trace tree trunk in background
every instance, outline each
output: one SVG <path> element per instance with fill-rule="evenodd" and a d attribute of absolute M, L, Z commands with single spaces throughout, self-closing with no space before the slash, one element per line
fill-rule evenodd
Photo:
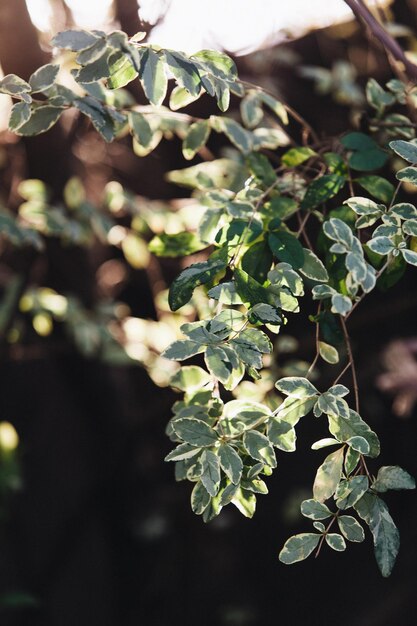
<path fill-rule="evenodd" d="M 142 30 L 148 33 L 150 28 L 148 24 L 144 23 L 140 20 L 138 11 L 139 7 L 137 0 L 114 0 L 115 14 L 116 18 L 119 22 L 122 30 L 131 36 Z"/>
<path fill-rule="evenodd" d="M 27 81 L 31 73 L 48 60 L 47 56 L 40 48 L 36 31 L 31 21 L 27 8 L 25 0 L 0 0 L 0 61 L 4 74 L 15 73 Z M 27 50 L 31 53 L 26 54 Z"/>

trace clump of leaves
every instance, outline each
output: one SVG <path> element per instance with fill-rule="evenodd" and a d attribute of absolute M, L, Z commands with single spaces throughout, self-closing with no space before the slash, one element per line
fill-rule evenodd
<path fill-rule="evenodd" d="M 75 69 L 71 72 L 80 89 L 76 92 L 57 82 L 57 64 L 42 67 L 26 82 L 11 74 L 0 81 L 0 90 L 17 100 L 12 109 L 9 128 L 22 136 L 46 132 L 69 107 L 86 116 L 107 142 L 130 130 L 136 155 L 149 154 L 163 138 L 177 134 L 183 141 L 183 155 L 190 160 L 203 150 L 212 132 L 225 134 L 237 156 L 196 164 L 169 174 L 170 180 L 192 188 L 204 210 L 197 232 L 157 235 L 150 244 L 151 252 L 167 257 L 188 255 L 207 248 L 206 258 L 185 268 L 169 287 L 169 304 L 173 312 L 199 299 L 199 309 L 210 314 L 181 326 L 182 337 L 167 347 L 163 356 L 178 363 L 193 358 L 192 364 L 178 368 L 170 384 L 185 395 L 176 403 L 166 432 L 176 446 L 165 459 L 174 462 L 176 479 L 192 482 L 191 508 L 208 523 L 231 503 L 247 518 L 254 515 L 257 495 L 268 493 L 266 479 L 275 470 L 280 453 L 295 452 L 298 421 L 311 414 L 325 422 L 330 436 L 312 444 L 314 450 L 335 446 L 318 468 L 313 487 L 313 498 L 302 502 L 301 513 L 313 522 L 314 532 L 292 536 L 284 545 L 279 558 L 285 564 L 301 561 L 325 543 L 334 550 L 343 551 L 347 542 L 360 542 L 365 538 L 361 519 L 372 532 L 377 562 L 384 577 L 390 574 L 399 548 L 399 533 L 380 494 L 390 489 L 411 489 L 416 486 L 411 476 L 398 466 L 380 467 L 375 479 L 367 465 L 379 456 L 380 442 L 360 413 L 356 372 L 346 321 L 368 293 L 393 272 L 397 277 L 407 264 L 416 266 L 417 209 L 412 203 L 396 200 L 402 184 L 417 186 L 417 151 L 407 119 L 389 109 L 404 103 L 406 86 L 391 80 L 385 90 L 371 79 L 365 92 L 375 116 L 371 121 L 372 134 L 348 132 L 333 151 L 317 144 L 288 148 L 288 108 L 271 94 L 240 82 L 233 61 L 225 54 L 206 49 L 191 56 L 158 47 L 120 33 L 69 31 L 56 35 L 53 45 L 74 52 Z M 271 339 L 302 306 L 304 297 L 318 302 L 317 315 L 313 317 L 317 352 L 310 369 L 301 376 L 286 376 L 275 382 L 280 398 L 266 397 L 261 401 L 240 397 L 225 402 L 223 390 L 236 393 L 242 380 L 252 379 L 261 390 L 263 362 L 274 354 Z M 59 213 L 45 211 L 45 200 L 35 200 L 21 211 L 26 222 L 17 224 L 9 214 L 2 215 L 12 242 L 40 245 L 38 236 L 78 230 Z M 228 109 L 230 92 L 240 97 L 243 126 L 234 117 L 212 116 L 207 120 L 193 118 L 177 111 L 204 94 L 215 98 L 222 113 Z M 319 358 L 338 368 L 333 385 L 322 392 L 308 379 Z M 374 172 L 386 165 L 393 151 L 409 164 L 396 172 L 397 184 Z M 122 88 L 135 79 L 140 81 L 150 106 L 138 106 Z M 86 237 L 98 218 L 91 206 L 78 237 Z M 353 382 L 354 409 L 346 399 L 350 390 L 338 381 L 350 370 Z M 321 232 L 313 246 L 307 231 L 308 220 L 316 220 Z M 269 160 L 266 152 L 282 148 L 278 167 Z M 176 85 L 165 107 L 169 71 Z M 352 195 L 352 186 L 365 195 Z"/>

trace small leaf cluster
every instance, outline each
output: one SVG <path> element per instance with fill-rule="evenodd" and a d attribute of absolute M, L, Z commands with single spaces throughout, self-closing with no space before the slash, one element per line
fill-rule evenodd
<path fill-rule="evenodd" d="M 324 540 L 334 551 L 345 551 L 346 541 L 358 543 L 365 539 L 364 528 L 354 516 L 345 514 L 346 509 L 352 509 L 368 526 L 373 538 L 375 555 L 381 574 L 385 577 L 390 575 L 399 550 L 399 533 L 386 504 L 379 495 L 390 489 L 415 489 L 415 481 L 406 471 L 397 466 L 387 466 L 381 467 L 376 478 L 371 480 L 366 476 L 353 471 L 354 467 L 347 452 L 343 457 L 343 447 L 327 457 L 319 470 L 315 484 L 319 493 L 315 493 L 313 499 L 306 500 L 301 503 L 301 514 L 312 520 L 316 532 L 296 534 L 287 540 L 279 555 L 280 560 L 286 564 L 292 564 L 305 559 L 317 549 L 318 553 Z M 331 487 L 324 496 L 322 486 L 334 483 L 337 475 L 339 482 L 335 490 Z M 324 502 L 333 495 L 337 510 L 332 511 Z M 339 529 L 339 533 L 335 532 L 335 523 Z"/>

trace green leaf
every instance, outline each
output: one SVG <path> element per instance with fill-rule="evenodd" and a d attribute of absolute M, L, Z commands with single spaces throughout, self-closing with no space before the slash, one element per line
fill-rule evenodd
<path fill-rule="evenodd" d="M 250 309 L 248 318 L 250 323 L 254 323 L 261 322 L 267 324 L 278 325 L 282 323 L 282 319 L 279 314 L 278 309 L 272 306 L 267 304 L 260 303 L 255 305 Z"/>
<path fill-rule="evenodd" d="M 207 248 L 207 243 L 202 243 L 195 233 L 187 232 L 185 231 L 180 233 L 170 235 L 164 233 L 153 238 L 148 245 L 149 251 L 157 256 L 164 257 L 175 257 L 186 256 Z"/>
<path fill-rule="evenodd" d="M 359 132 L 350 132 L 343 136 L 340 141 L 342 145 L 346 148 L 350 150 L 360 150 L 362 151 L 370 149 L 378 144 L 369 136 L 363 133 Z"/>
<path fill-rule="evenodd" d="M 271 95 L 263 91 L 258 92 L 260 98 L 265 105 L 270 108 L 281 121 L 284 125 L 288 125 L 288 116 L 286 108 L 284 104 Z"/>
<path fill-rule="evenodd" d="M 355 182 L 365 189 L 369 194 L 386 204 L 390 203 L 394 194 L 395 188 L 390 182 L 380 176 L 372 175 L 361 177 L 356 179 Z"/>
<path fill-rule="evenodd" d="M 233 484 L 239 484 L 242 475 L 243 465 L 242 461 L 238 453 L 227 443 L 222 443 L 218 449 L 218 453 L 220 461 L 220 466 L 226 475 Z"/>
<path fill-rule="evenodd" d="M 211 381 L 210 375 L 204 370 L 197 366 L 183 366 L 180 370 L 173 375 L 170 380 L 170 385 L 188 393 L 192 393 L 200 389 L 206 385 Z"/>
<path fill-rule="evenodd" d="M 301 203 L 300 208 L 304 210 L 309 209 L 313 209 L 324 203 L 336 195 L 343 187 L 346 181 L 345 177 L 335 174 L 326 174 L 314 180 L 308 187 L 305 195 Z"/>
<path fill-rule="evenodd" d="M 314 499 L 304 500 L 301 504 L 301 511 L 302 515 L 313 520 L 323 520 L 328 518 L 333 515 L 332 511 L 324 504 Z"/>
<path fill-rule="evenodd" d="M 414 219 L 417 215 L 417 209 L 414 205 L 407 202 L 400 202 L 391 207 L 389 211 L 389 215 L 395 215 L 395 217 L 398 217 L 403 220 L 407 220 Z"/>
<path fill-rule="evenodd" d="M 279 407 L 277 416 L 294 426 L 298 423 L 299 419 L 310 413 L 317 400 L 317 396 L 302 398 L 288 396 Z"/>
<path fill-rule="evenodd" d="M 59 70 L 59 65 L 48 64 L 41 67 L 34 72 L 29 79 L 29 83 L 31 87 L 32 92 L 35 93 L 45 90 L 51 87 L 54 83 L 57 77 Z"/>
<path fill-rule="evenodd" d="M 186 57 L 183 53 L 165 49 L 164 54 L 169 69 L 172 73 L 180 86 L 184 88 L 193 96 L 197 96 L 200 94 L 201 86 L 201 80 L 196 65 Z"/>
<path fill-rule="evenodd" d="M 412 265 L 417 266 L 417 253 L 413 251 L 406 249 L 401 249 L 400 251 L 403 257 L 406 262 Z"/>
<path fill-rule="evenodd" d="M 400 542 L 399 533 L 385 503 L 377 496 L 368 492 L 356 503 L 355 508 L 360 517 L 367 523 L 373 536 L 375 555 L 378 565 L 383 576 L 388 577 L 392 571 L 399 549 Z"/>
<path fill-rule="evenodd" d="M 131 82 L 138 76 L 138 72 L 135 67 L 130 57 L 125 52 L 117 51 L 109 57 L 108 61 L 109 67 L 109 77 L 107 81 L 107 87 L 112 90 L 124 87 Z"/>
<path fill-rule="evenodd" d="M 218 455 L 209 450 L 205 450 L 200 458 L 200 460 L 202 467 L 201 481 L 207 491 L 212 497 L 216 496 L 219 490 L 221 473 L 220 475 L 220 461 Z"/>
<path fill-rule="evenodd" d="M 321 357 L 327 362 L 331 364 L 335 364 L 339 362 L 339 355 L 337 349 L 330 345 L 322 341 L 318 342 L 319 348 L 319 352 Z"/>
<path fill-rule="evenodd" d="M 208 447 L 213 446 L 218 439 L 218 434 L 204 421 L 194 418 L 182 418 L 173 421 L 172 425 L 176 435 L 192 446 L 203 447 Z"/>
<path fill-rule="evenodd" d="M 343 536 L 348 540 L 352 542 L 360 542 L 364 541 L 365 537 L 364 531 L 362 527 L 359 523 L 354 517 L 346 515 L 338 516 L 337 520 L 340 530 Z"/>
<path fill-rule="evenodd" d="M 293 235 L 284 231 L 274 231 L 269 234 L 268 239 L 270 248 L 275 257 L 279 259 L 282 262 L 286 262 L 294 269 L 300 269 L 304 264 L 304 250 L 297 238 Z"/>
<path fill-rule="evenodd" d="M 285 564 L 292 564 L 306 559 L 314 550 L 317 546 L 321 537 L 321 534 L 311 533 L 300 533 L 302 534 L 295 535 L 289 538 L 284 545 L 279 555 L 279 560 Z"/>
<path fill-rule="evenodd" d="M 10 131 L 14 132 L 30 119 L 31 112 L 30 105 L 25 102 L 17 102 L 12 106 L 8 127 Z"/>
<path fill-rule="evenodd" d="M 273 185 L 277 180 L 277 176 L 274 169 L 266 156 L 257 152 L 251 152 L 246 158 L 247 163 L 251 174 L 262 184 L 266 186 Z M 285 200 L 289 201 L 290 199 L 286 198 Z M 294 201 L 291 202 L 295 205 Z"/>
<path fill-rule="evenodd" d="M 259 241 L 254 244 L 246 251 L 241 260 L 241 265 L 243 270 L 261 284 L 265 282 L 273 261 L 272 254 L 266 242 L 264 241 Z"/>
<path fill-rule="evenodd" d="M 240 111 L 243 122 L 246 127 L 250 129 L 255 128 L 263 118 L 263 113 L 258 94 L 255 92 L 251 91 L 243 98 L 240 104 Z"/>
<path fill-rule="evenodd" d="M 274 449 L 269 440 L 266 436 L 255 430 L 250 430 L 244 433 L 243 443 L 247 451 L 251 457 L 273 468 L 276 468 L 276 461 Z"/>
<path fill-rule="evenodd" d="M 378 236 L 371 239 L 366 244 L 369 249 L 373 252 L 379 255 L 384 256 L 388 255 L 389 253 L 393 251 L 395 247 L 392 242 L 388 237 L 384 236 Z"/>
<path fill-rule="evenodd" d="M 59 33 L 52 39 L 52 45 L 62 49 L 69 49 L 77 52 L 90 47 L 98 41 L 99 37 L 93 33 L 81 30 L 67 30 Z"/>
<path fill-rule="evenodd" d="M 231 501 L 236 507 L 245 517 L 252 518 L 255 512 L 256 506 L 256 498 L 255 494 L 247 490 L 238 487 Z"/>
<path fill-rule="evenodd" d="M 411 236 L 416 237 L 417 235 L 417 219 L 407 219 L 403 224 L 402 228 L 404 233 Z"/>
<path fill-rule="evenodd" d="M 346 548 L 346 544 L 344 539 L 341 534 L 335 533 L 327 533 L 325 536 L 326 542 L 333 550 L 338 551 L 344 551 Z"/>
<path fill-rule="evenodd" d="M 205 262 L 192 264 L 184 270 L 181 273 L 172 283 L 169 292 L 169 304 L 172 311 L 176 311 L 189 301 L 195 288 L 200 285 L 205 284 L 210 281 L 220 272 L 225 268 L 226 264 L 222 259 L 214 259 L 212 258 Z"/>
<path fill-rule="evenodd" d="M 191 56 L 191 59 L 196 59 L 203 68 L 218 78 L 224 79 L 230 81 L 237 78 L 237 69 L 233 60 L 227 55 L 221 52 L 212 50 L 203 50 Z"/>
<path fill-rule="evenodd" d="M 226 117 L 211 116 L 210 121 L 212 126 L 216 132 L 221 132 L 225 134 L 234 146 L 244 154 L 248 154 L 252 149 L 252 138 L 250 133 L 234 120 Z"/>
<path fill-rule="evenodd" d="M 384 90 L 374 78 L 370 78 L 367 82 L 366 89 L 366 95 L 368 103 L 379 112 L 384 111 L 385 107 L 389 106 L 395 103 L 395 99 L 394 95 Z"/>
<path fill-rule="evenodd" d="M 289 150 L 282 156 L 281 160 L 284 165 L 290 168 L 294 168 L 300 165 L 313 156 L 318 155 L 315 151 L 308 147 L 296 147 Z"/>
<path fill-rule="evenodd" d="M 236 268 L 234 272 L 234 278 L 237 292 L 241 297 L 243 302 L 253 306 L 259 303 L 266 303 L 272 306 L 277 305 L 279 302 L 275 296 L 243 270 Z"/>
<path fill-rule="evenodd" d="M 103 105 L 92 97 L 84 97 L 84 98 L 74 100 L 74 106 L 90 119 L 94 127 L 103 137 L 108 142 L 113 141 L 115 134 L 113 122 L 108 112 Z"/>
<path fill-rule="evenodd" d="M 376 203 L 372 200 L 368 198 L 362 197 L 352 197 L 347 200 L 343 203 L 348 205 L 353 211 L 359 215 L 376 214 L 380 213 L 385 207 Z"/>
<path fill-rule="evenodd" d="M 355 436 L 345 441 L 349 446 L 361 454 L 368 455 L 370 451 L 370 446 L 368 441 L 364 437 L 360 436 Z"/>
<path fill-rule="evenodd" d="M 379 148 L 378 144 L 369 136 L 358 132 L 353 132 L 345 135 L 341 140 L 342 145 L 349 150 L 353 151 L 349 158 L 349 166 L 352 168 L 357 170 L 368 171 L 382 167 L 388 159 L 388 154 Z"/>
<path fill-rule="evenodd" d="M 320 394 L 313 384 L 305 378 L 299 377 L 287 377 L 279 380 L 275 383 L 277 389 L 286 395 L 300 399 L 311 398 Z"/>
<path fill-rule="evenodd" d="M 313 491 L 314 499 L 322 503 L 334 494 L 342 476 L 343 464 L 343 447 L 328 455 L 322 465 L 318 468 L 314 482 Z"/>
<path fill-rule="evenodd" d="M 208 369 L 213 376 L 223 383 L 227 382 L 231 374 L 234 367 L 238 367 L 238 360 L 236 356 L 236 363 L 232 363 L 229 359 L 229 356 L 223 347 L 214 345 L 209 345 L 205 353 L 205 362 Z"/>
<path fill-rule="evenodd" d="M 45 105 L 32 109 L 30 118 L 15 131 L 17 135 L 28 136 L 32 136 L 41 134 L 47 131 L 57 122 L 64 110 L 62 107 L 56 107 Z"/>
<path fill-rule="evenodd" d="M 205 347 L 193 341 L 187 340 L 180 340 L 178 341 L 174 341 L 162 354 L 163 357 L 171 360 L 180 361 L 191 357 L 203 351 Z"/>
<path fill-rule="evenodd" d="M 308 249 L 304 248 L 304 261 L 303 265 L 299 268 L 299 272 L 308 278 L 315 281 L 322 282 L 327 282 L 329 278 L 327 271 L 321 260 L 316 256 L 316 254 Z"/>
<path fill-rule="evenodd" d="M 130 111 L 128 116 L 130 129 L 137 142 L 144 147 L 148 147 L 152 141 L 153 132 L 145 116 L 140 113 L 136 111 Z"/>
<path fill-rule="evenodd" d="M 151 103 L 157 106 L 161 105 L 166 95 L 168 82 L 163 62 L 157 53 L 150 48 L 146 48 L 141 59 L 140 71 L 139 73 L 141 82 L 146 96 Z"/>
<path fill-rule="evenodd" d="M 81 68 L 78 72 L 75 77 L 76 81 L 84 86 L 85 89 L 87 89 L 86 85 L 97 82 L 99 80 L 108 78 L 110 74 L 110 68 L 108 62 L 108 55 L 102 55 L 93 62 Z"/>
<path fill-rule="evenodd" d="M 188 160 L 192 159 L 206 143 L 210 134 L 210 126 L 208 120 L 202 120 L 194 123 L 190 126 L 187 134 L 183 142 L 182 150 L 184 157 Z"/>
<path fill-rule="evenodd" d="M 357 412 L 349 408 L 349 418 L 341 415 L 328 415 L 329 425 L 329 430 L 339 441 L 344 442 L 356 436 L 363 437 L 369 443 L 370 449 L 369 455 L 373 458 L 378 457 L 380 450 L 380 444 L 377 436 L 363 420 Z"/>
<path fill-rule="evenodd" d="M 416 489 L 416 484 L 414 478 L 407 472 L 398 466 L 384 466 L 379 469 L 376 481 L 373 484 L 371 488 L 381 493 L 391 490 L 401 490 Z"/>
<path fill-rule="evenodd" d="M 240 297 L 236 292 L 235 283 L 231 281 L 227 281 L 219 284 L 209 290 L 208 294 L 209 298 L 217 299 L 220 303 L 227 305 L 239 305 L 243 303 Z"/>
<path fill-rule="evenodd" d="M 102 38 L 101 39 L 97 39 L 95 43 L 91 46 L 85 49 L 80 51 L 76 58 L 77 63 L 82 66 L 84 66 L 94 62 L 103 55 L 107 47 L 107 43 L 106 39 Z"/>
<path fill-rule="evenodd" d="M 346 452 L 345 459 L 345 472 L 346 476 L 349 476 L 357 466 L 359 462 L 360 458 L 360 454 L 355 450 L 349 447 Z"/>
<path fill-rule="evenodd" d="M 311 449 L 314 450 L 318 450 L 327 447 L 340 444 L 340 442 L 333 438 L 324 438 L 319 440 L 312 444 Z"/>
<path fill-rule="evenodd" d="M 341 219 L 332 217 L 327 221 L 323 225 L 323 230 L 327 237 L 346 246 L 347 250 L 351 248 L 353 241 L 353 235 L 351 230 L 347 224 L 343 221 Z"/>
<path fill-rule="evenodd" d="M 286 452 L 293 452 L 296 448 L 296 435 L 295 430 L 291 424 L 279 417 L 275 416 L 268 423 L 268 438 L 275 447 Z"/>
<path fill-rule="evenodd" d="M 268 489 L 264 481 L 256 478 L 252 480 L 242 480 L 241 486 L 245 490 L 264 495 L 268 494 Z"/>
<path fill-rule="evenodd" d="M 192 492 L 191 497 L 191 505 L 193 512 L 199 515 L 203 513 L 209 505 L 211 498 L 202 481 L 198 481 L 195 485 Z"/>
<path fill-rule="evenodd" d="M 187 90 L 180 86 L 176 86 L 172 91 L 170 97 L 169 104 L 169 108 L 174 111 L 176 111 L 196 101 L 200 96 L 192 96 Z"/>
<path fill-rule="evenodd" d="M 191 446 L 191 445 L 187 443 L 183 443 L 179 445 L 166 456 L 164 460 L 168 462 L 171 461 L 178 461 L 188 459 L 193 457 L 197 455 L 201 451 L 200 447 Z"/>
<path fill-rule="evenodd" d="M 28 94 L 31 90 L 31 86 L 25 81 L 18 76 L 14 74 L 9 74 L 0 79 L 0 93 L 7 94 L 13 96 L 19 96 L 28 103 L 32 100 Z"/>
<path fill-rule="evenodd" d="M 389 143 L 390 148 L 397 154 L 405 160 L 413 164 L 417 164 L 417 145 L 408 141 L 402 140 L 396 140 Z"/>
<path fill-rule="evenodd" d="M 396 178 L 402 182 L 408 183 L 413 185 L 417 185 L 417 168 L 409 166 L 400 170 L 396 172 Z M 417 150 L 417 145 L 416 148 Z"/>
<path fill-rule="evenodd" d="M 354 506 L 363 495 L 369 489 L 369 481 L 367 476 L 362 475 L 358 476 L 354 476 L 340 482 L 335 494 L 336 504 L 338 508 L 343 510 Z"/>
<path fill-rule="evenodd" d="M 346 296 L 339 294 L 334 294 L 332 297 L 332 303 L 331 312 L 339 314 L 344 316 L 350 311 L 352 307 L 352 303 L 350 299 Z"/>

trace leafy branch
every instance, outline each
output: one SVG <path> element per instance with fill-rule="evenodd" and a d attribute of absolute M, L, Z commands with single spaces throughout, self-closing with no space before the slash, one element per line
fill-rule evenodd
<path fill-rule="evenodd" d="M 212 132 L 222 133 L 234 149 L 234 158 L 212 159 L 168 174 L 169 180 L 193 188 L 202 213 L 197 231 L 155 235 L 148 249 L 160 257 L 181 257 L 200 252 L 203 260 L 187 265 L 169 287 L 168 303 L 173 313 L 193 304 L 202 318 L 181 324 L 181 335 L 167 347 L 162 356 L 176 363 L 170 385 L 184 394 L 175 404 L 166 432 L 176 446 L 165 459 L 174 462 L 176 479 L 192 482 L 191 508 L 208 523 L 230 502 L 246 517 L 254 516 L 257 496 L 269 492 L 265 480 L 277 467 L 277 452 L 295 452 L 297 423 L 309 415 L 325 418 L 330 436 L 313 443 L 313 450 L 336 446 L 316 471 L 312 499 L 302 502 L 301 513 L 312 520 L 316 532 L 296 535 L 287 540 L 279 556 L 286 565 L 320 552 L 325 542 L 337 552 L 346 549 L 346 540 L 359 543 L 365 536 L 360 521 L 344 512 L 351 508 L 371 529 L 377 561 L 384 577 L 391 572 L 399 547 L 398 531 L 379 495 L 389 489 L 411 489 L 416 486 L 410 474 L 397 466 L 382 467 L 374 480 L 364 459 L 376 459 L 381 451 L 378 437 L 359 414 L 359 387 L 347 320 L 358 305 L 394 267 L 416 266 L 417 207 L 408 201 L 397 201 L 403 183 L 417 187 L 417 153 L 411 121 L 394 110 L 406 102 L 411 88 L 395 79 L 383 87 L 371 78 L 366 89 L 368 105 L 374 112 L 374 133 L 348 132 L 329 147 L 302 117 L 262 88 L 239 80 L 234 62 L 225 54 L 206 49 L 190 56 L 143 42 L 142 34 L 129 39 L 124 33 L 69 31 L 56 35 L 54 45 L 72 52 L 76 67 L 71 73 L 78 87 L 73 90 L 57 82 L 59 65 L 49 64 L 36 71 L 27 82 L 12 74 L 0 80 L 0 91 L 16 100 L 8 127 L 19 135 L 33 135 L 48 131 L 68 108 L 77 108 L 107 142 L 132 134 L 134 151 L 139 157 L 151 153 L 163 138 L 181 137 L 183 155 L 188 161 L 205 151 Z M 35 200 L 20 209 L 20 222 L 7 213 L 3 218 L 10 240 L 42 249 L 43 240 L 38 234 L 64 236 L 70 226 L 78 242 L 88 241 L 92 226 L 99 221 L 108 241 L 119 241 L 120 231 L 82 201 L 83 217 L 71 217 Z M 263 365 L 275 357 L 273 339 L 301 308 L 301 297 L 319 302 L 315 323 L 315 358 L 304 376 L 284 376 L 274 383 L 280 396 L 262 390 L 262 376 L 273 376 Z M 204 94 L 215 98 L 222 114 L 228 109 L 231 92 L 239 97 L 242 125 L 234 116 L 214 115 L 207 120 L 177 112 Z M 330 388 L 322 392 L 308 379 L 320 361 L 336 366 L 345 351 L 348 361 Z M 394 152 L 408 164 L 396 172 L 397 185 L 374 173 L 385 166 Z M 123 87 L 139 79 L 150 107 L 138 106 Z M 288 147 L 288 114 L 302 126 L 303 145 Z M 384 39 L 363 3 L 346 1 Z M 353 383 L 354 411 L 345 399 L 350 390 L 339 382 L 350 369 Z M 168 72 L 176 82 L 167 108 L 162 106 L 168 92 Z M 243 383 L 252 380 L 258 399 L 245 396 Z M 314 217 L 318 236 L 313 239 L 306 225 Z M 266 111 L 273 113 L 280 123 L 271 125 Z M 396 47 L 388 41 L 387 48 L 403 60 Z M 363 196 L 353 195 L 356 185 L 365 191 Z M 326 503 L 333 499 L 337 511 L 333 512 Z M 337 521 L 340 533 L 328 532 Z M 186 359 L 193 359 L 192 365 L 179 366 Z"/>

